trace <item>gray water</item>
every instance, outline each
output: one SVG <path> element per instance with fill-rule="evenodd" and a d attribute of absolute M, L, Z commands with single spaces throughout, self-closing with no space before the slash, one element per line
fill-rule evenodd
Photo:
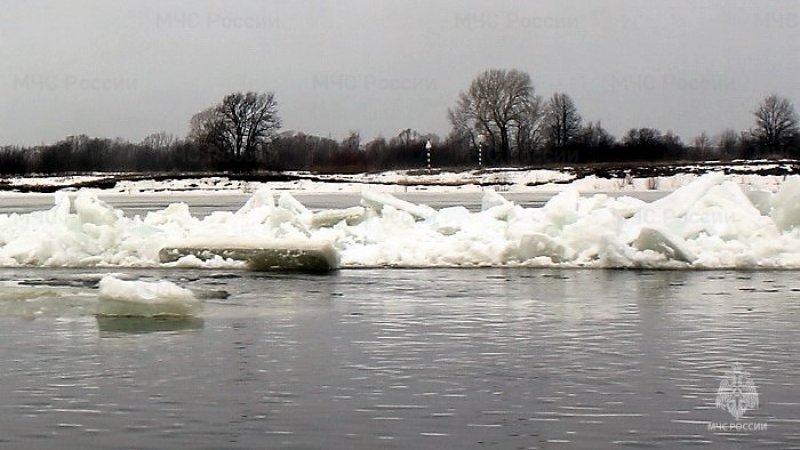
<path fill-rule="evenodd" d="M 0 284 L 0 351 L 4 362 L 0 377 L 0 445 L 11 448 L 290 448 L 294 449 L 429 448 L 800 448 L 800 394 L 796 383 L 800 367 L 800 278 L 795 272 L 717 272 L 557 270 L 346 270 L 330 276 L 205 271 L 121 270 L 119 276 L 147 280 L 167 279 L 194 290 L 207 303 L 202 317 L 178 321 L 96 318 L 93 314 L 98 270 L 2 269 L 0 278 L 16 285 Z M 714 407 L 721 379 L 734 361 L 744 365 L 757 387 L 761 404 L 740 421 L 768 424 L 765 431 L 710 432 L 707 424 L 736 422 L 729 413 Z"/>

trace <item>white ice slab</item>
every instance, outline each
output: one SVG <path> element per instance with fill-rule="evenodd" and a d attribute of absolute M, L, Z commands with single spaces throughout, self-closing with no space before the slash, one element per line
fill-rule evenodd
<path fill-rule="evenodd" d="M 202 304 L 190 290 L 182 288 L 169 281 L 150 282 L 140 281 L 128 281 L 109 276 L 102 279 L 99 284 L 99 290 L 97 312 L 98 316 L 123 317 L 150 317 L 173 316 L 183 317 L 197 315 L 202 309 Z"/>

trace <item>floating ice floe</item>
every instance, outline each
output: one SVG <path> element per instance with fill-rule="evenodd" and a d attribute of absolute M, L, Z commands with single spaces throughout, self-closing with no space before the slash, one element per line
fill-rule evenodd
<path fill-rule="evenodd" d="M 631 197 L 583 196 L 574 188 L 566 188 L 541 208 L 524 208 L 489 190 L 484 195 L 481 211 L 473 212 L 459 206 L 440 209 L 405 202 L 386 194 L 365 192 L 361 206 L 342 210 L 311 211 L 286 192 L 278 196 L 267 190 L 258 191 L 238 212 L 216 212 L 203 218 L 192 217 L 186 204 L 174 204 L 161 211 L 130 218 L 83 190 L 72 200 L 65 194 L 58 194 L 53 209 L 20 215 L 0 215 L 0 266 L 116 266 L 243 267 L 247 258 L 222 251 L 235 241 L 235 249 L 246 251 L 261 247 L 295 249 L 329 247 L 325 256 L 339 267 L 470 267 L 493 266 L 714 269 L 719 268 L 800 268 L 800 179 L 790 176 L 776 193 L 746 190 L 721 174 L 709 174 L 651 204 Z M 173 252 L 165 259 L 163 250 L 187 248 L 187 241 L 193 247 L 217 252 Z M 280 259 L 264 264 L 271 268 L 281 265 Z M 292 253 L 278 255 L 288 261 Z"/>
<path fill-rule="evenodd" d="M 99 283 L 97 315 L 109 317 L 157 317 L 170 316 L 179 317 L 194 316 L 202 310 L 202 304 L 191 291 L 168 281 L 151 282 L 141 281 L 127 281 L 109 276 L 103 278 Z"/>

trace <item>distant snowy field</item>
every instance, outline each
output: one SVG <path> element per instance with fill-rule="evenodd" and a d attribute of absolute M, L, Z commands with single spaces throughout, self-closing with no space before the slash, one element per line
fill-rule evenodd
<path fill-rule="evenodd" d="M 125 176 L 96 174 L 92 176 L 0 178 L 0 195 L 17 195 L 22 192 L 48 187 L 52 189 L 79 187 L 96 182 L 111 180 L 110 185 L 98 190 L 111 194 L 167 194 L 171 193 L 209 195 L 216 193 L 233 194 L 251 194 L 265 188 L 277 191 L 315 193 L 357 193 L 365 191 L 393 193 L 400 192 L 479 192 L 490 188 L 496 191 L 517 193 L 534 192 L 559 192 L 570 186 L 582 193 L 656 191 L 671 191 L 690 184 L 701 174 L 716 171 L 728 174 L 728 179 L 743 187 L 776 192 L 790 173 L 796 173 L 797 169 L 795 162 L 756 161 L 726 165 L 691 165 L 671 167 L 662 171 L 670 174 L 649 176 L 631 175 L 618 170 L 610 174 L 598 168 L 599 174 L 589 174 L 568 168 L 560 170 L 538 169 L 533 170 L 501 169 L 461 172 L 394 171 L 372 174 L 334 175 L 318 175 L 301 172 L 290 172 L 286 174 L 293 181 L 246 181 L 224 177 L 181 178 L 162 180 L 147 179 L 125 180 Z"/>

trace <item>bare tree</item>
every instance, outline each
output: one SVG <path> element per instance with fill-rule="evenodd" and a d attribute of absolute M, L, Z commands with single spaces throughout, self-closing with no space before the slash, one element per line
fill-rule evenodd
<path fill-rule="evenodd" d="M 155 150 L 164 151 L 172 149 L 179 141 L 175 135 L 165 132 L 158 132 L 150 135 L 144 138 L 141 143 L 142 146 Z"/>
<path fill-rule="evenodd" d="M 456 134 L 470 140 L 474 147 L 478 145 L 478 135 L 484 135 L 487 140 L 489 154 L 499 161 L 507 162 L 511 159 L 512 147 L 529 142 L 530 138 L 519 139 L 520 132 L 528 134 L 532 133 L 539 118 L 540 109 L 536 105 L 537 100 L 530 77 L 527 73 L 516 70 L 503 70 L 493 69 L 483 73 L 473 80 L 468 90 L 460 93 L 456 106 L 448 111 L 448 116 Z"/>
<path fill-rule="evenodd" d="M 192 118 L 191 124 L 190 139 L 207 144 L 212 144 L 222 149 L 236 160 L 253 156 L 256 151 L 273 139 L 281 125 L 277 112 L 277 105 L 274 93 L 261 93 L 249 92 L 228 94 L 220 104 L 199 113 Z"/>
<path fill-rule="evenodd" d="M 756 120 L 756 127 L 753 133 L 763 150 L 780 152 L 785 151 L 794 143 L 800 133 L 798 126 L 798 116 L 792 103 L 787 99 L 773 94 L 764 99 L 754 113 Z"/>
<path fill-rule="evenodd" d="M 717 136 L 716 141 L 718 147 L 721 155 L 724 158 L 736 158 L 739 144 L 739 135 L 735 130 L 727 129 L 722 132 Z"/>
<path fill-rule="evenodd" d="M 713 147 L 712 141 L 708 134 L 704 130 L 700 135 L 694 138 L 693 142 L 693 146 L 699 151 L 704 152 L 712 149 Z"/>
<path fill-rule="evenodd" d="M 533 96 L 529 102 L 520 108 L 520 117 L 518 121 L 518 127 L 516 135 L 516 146 L 520 163 L 534 161 L 536 151 L 541 148 L 544 140 L 543 128 L 541 119 L 544 117 L 544 106 L 541 98 L 537 96 Z"/>
<path fill-rule="evenodd" d="M 410 128 L 402 130 L 396 137 L 391 139 L 390 144 L 392 145 L 409 146 L 416 142 L 419 138 L 418 132 Z"/>
<path fill-rule="evenodd" d="M 351 130 L 348 135 L 342 141 L 340 145 L 341 149 L 346 151 L 355 152 L 359 151 L 361 146 L 361 137 L 359 131 Z"/>
<path fill-rule="evenodd" d="M 712 140 L 706 132 L 707 131 L 703 131 L 700 135 L 694 138 L 692 145 L 695 157 L 698 159 L 703 160 L 707 159 L 716 149 L 715 148 Z"/>
<path fill-rule="evenodd" d="M 591 122 L 582 127 L 575 140 L 584 150 L 594 152 L 601 150 L 608 151 L 616 142 L 615 137 L 608 132 L 602 125 L 599 121 L 595 123 Z M 600 155 L 590 155 L 596 160 Z"/>
<path fill-rule="evenodd" d="M 222 133 L 216 130 L 217 126 L 221 125 L 221 121 L 218 116 L 216 106 L 206 109 L 192 116 L 190 123 L 190 129 L 186 139 L 199 143 L 210 143 L 217 135 Z"/>
<path fill-rule="evenodd" d="M 548 143 L 555 148 L 562 148 L 573 142 L 578 136 L 582 127 L 582 118 L 578 112 L 573 100 L 566 94 L 562 93 L 555 93 L 548 102 L 545 120 L 545 127 Z"/>

